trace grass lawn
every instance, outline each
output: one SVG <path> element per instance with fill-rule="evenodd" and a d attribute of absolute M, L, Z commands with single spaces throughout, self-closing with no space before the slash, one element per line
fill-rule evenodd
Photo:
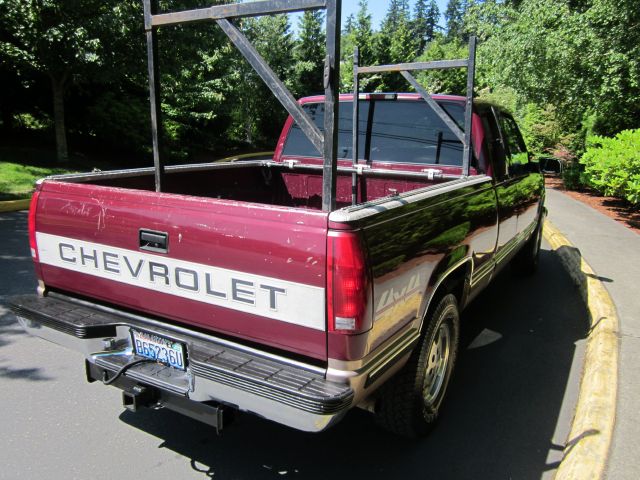
<path fill-rule="evenodd" d="M 87 155 L 74 153 L 68 162 L 63 164 L 57 163 L 55 150 L 51 149 L 26 146 L 26 142 L 22 142 L 19 146 L 0 146 L 0 201 L 25 199 L 30 197 L 33 191 L 35 182 L 39 179 L 51 175 L 91 171 L 97 169 L 105 171 L 117 168 L 130 168 L 144 166 L 152 166 L 151 160 L 143 158 L 141 163 L 140 158 L 133 155 L 125 156 L 114 154 L 110 156 L 100 152 L 93 151 Z M 205 161 L 232 161 L 271 156 L 273 152 L 260 152 L 242 153 L 244 150 L 237 150 L 229 157 L 229 151 L 225 151 L 223 155 L 210 152 L 205 156 L 191 160 L 197 163 Z M 114 157 L 117 161 L 112 161 L 110 157 Z"/>
<path fill-rule="evenodd" d="M 0 151 L 0 200 L 12 200 L 28 198 L 33 190 L 34 184 L 38 179 L 51 175 L 69 173 L 75 170 L 55 165 L 51 158 L 50 152 L 32 149 L 2 148 Z"/>

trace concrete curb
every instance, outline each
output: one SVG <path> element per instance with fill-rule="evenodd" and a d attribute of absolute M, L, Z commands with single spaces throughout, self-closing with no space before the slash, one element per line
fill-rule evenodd
<path fill-rule="evenodd" d="M 29 209 L 30 199 L 21 199 L 23 200 L 3 201 L 0 202 L 0 213 L 17 211 Z"/>
<path fill-rule="evenodd" d="M 616 414 L 616 407 L 618 368 L 618 319 L 615 306 L 609 294 L 599 278 L 581 255 L 579 250 L 571 244 L 563 234 L 546 220 L 543 233 L 545 238 L 560 257 L 562 263 L 578 287 L 588 309 L 590 320 L 580 391 L 571 430 L 564 452 L 564 456 L 555 476 L 556 479 L 564 480 L 599 479 L 603 477 L 611 444 Z"/>

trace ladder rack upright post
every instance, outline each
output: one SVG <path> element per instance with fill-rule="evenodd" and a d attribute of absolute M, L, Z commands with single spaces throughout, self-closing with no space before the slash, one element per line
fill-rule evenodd
<path fill-rule="evenodd" d="M 325 99 L 323 169 L 323 182 L 322 211 L 329 212 L 335 210 L 336 202 L 337 162 L 338 140 L 339 100 L 340 62 L 340 34 L 341 12 L 341 0 L 327 0 L 326 5 L 326 54 L 324 76 Z"/>
<path fill-rule="evenodd" d="M 158 64 L 158 51 L 157 28 L 151 26 L 152 20 L 152 16 L 157 14 L 158 10 L 158 0 L 144 0 L 144 16 L 145 24 L 146 35 L 150 102 L 153 158 L 155 170 L 155 192 L 161 192 L 164 181 L 165 170 L 164 159 L 161 150 L 161 134 L 162 124 L 159 71 Z"/>
<path fill-rule="evenodd" d="M 359 65 L 359 49 L 356 45 L 354 52 L 353 65 L 353 106 L 352 117 L 353 121 L 352 134 L 352 151 L 353 159 L 352 163 L 354 170 L 352 174 L 352 205 L 357 204 L 357 193 L 358 189 L 357 178 L 357 168 L 359 160 L 358 140 L 359 116 L 359 75 L 358 71 Z"/>

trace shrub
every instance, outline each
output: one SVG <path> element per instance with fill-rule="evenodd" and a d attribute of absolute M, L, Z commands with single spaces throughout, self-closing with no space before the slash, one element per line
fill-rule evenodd
<path fill-rule="evenodd" d="M 613 138 L 594 136 L 587 138 L 587 150 L 579 162 L 585 166 L 584 176 L 591 187 L 605 195 L 618 197 L 625 199 L 636 206 L 640 206 L 640 129 L 622 131 Z"/>
<path fill-rule="evenodd" d="M 521 127 L 522 133 L 529 151 L 537 156 L 548 154 L 561 143 L 563 130 L 557 117 L 555 107 L 551 105 L 545 105 L 543 108 L 533 103 L 525 105 L 523 114 L 519 123 Z"/>
<path fill-rule="evenodd" d="M 562 172 L 562 177 L 565 187 L 570 190 L 577 190 L 584 186 L 584 179 L 583 166 L 575 162 L 571 162 L 567 164 Z"/>

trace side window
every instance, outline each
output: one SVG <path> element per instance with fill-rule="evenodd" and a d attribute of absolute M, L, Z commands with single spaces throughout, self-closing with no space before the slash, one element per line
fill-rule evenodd
<path fill-rule="evenodd" d="M 510 173 L 515 173 L 519 166 L 525 165 L 529 162 L 527 150 L 517 125 L 512 117 L 502 114 L 500 117 L 500 124 L 506 145 L 505 146 L 507 150 L 506 154 Z"/>
<path fill-rule="evenodd" d="M 493 175 L 496 179 L 501 180 L 508 175 L 505 150 L 503 147 L 500 137 L 500 133 L 492 109 L 489 109 L 481 116 L 485 133 L 485 138 L 484 140 L 491 164 L 493 168 Z"/>

